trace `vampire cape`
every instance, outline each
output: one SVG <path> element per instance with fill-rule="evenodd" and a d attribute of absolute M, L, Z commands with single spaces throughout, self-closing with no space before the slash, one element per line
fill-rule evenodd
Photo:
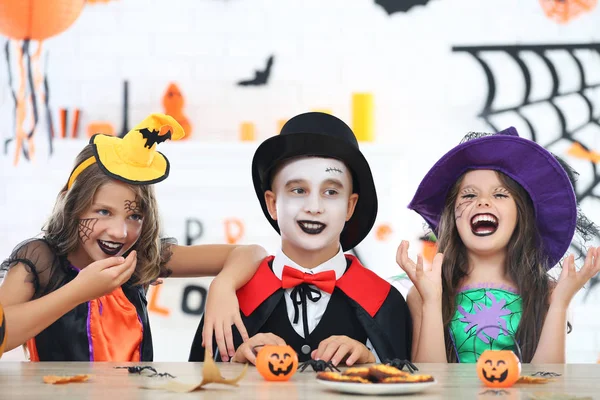
<path fill-rule="evenodd" d="M 373 272 L 363 267 L 356 257 L 346 255 L 347 269 L 343 276 L 337 280 L 332 299 L 337 294 L 346 299 L 352 314 L 353 320 L 357 320 L 368 337 L 381 361 L 397 358 L 409 361 L 412 341 L 412 325 L 409 311 L 406 302 L 398 290 Z M 267 257 L 249 282 L 237 292 L 243 322 L 250 337 L 262 332 L 263 327 L 273 324 L 271 320 L 275 317 L 274 311 L 285 305 L 284 292 L 281 281 L 273 274 L 271 264 L 274 257 Z M 202 318 L 192 345 L 189 361 L 204 361 L 204 349 L 202 345 L 202 332 L 205 318 Z M 319 325 L 326 324 L 330 327 L 336 327 L 336 321 L 324 321 L 330 315 L 343 317 L 338 313 L 330 313 L 326 310 L 324 316 L 313 332 L 319 329 Z M 232 326 L 233 336 L 236 349 L 243 343 L 237 328 Z M 213 353 L 216 361 L 222 361 L 213 338 Z M 330 301 L 327 306 L 328 310 L 334 301 Z M 332 332 L 324 337 L 341 333 Z M 289 338 L 282 337 L 287 343 Z M 299 357 L 303 355 L 297 350 Z"/>

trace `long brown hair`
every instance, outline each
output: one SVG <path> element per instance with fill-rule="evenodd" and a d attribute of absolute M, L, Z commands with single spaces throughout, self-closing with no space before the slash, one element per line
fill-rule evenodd
<path fill-rule="evenodd" d="M 517 224 L 507 246 L 506 271 L 515 284 L 522 299 L 522 314 L 516 334 L 516 339 L 521 349 L 523 358 L 522 362 L 530 362 L 534 355 L 539 341 L 544 320 L 547 313 L 549 301 L 550 278 L 546 271 L 547 260 L 545 259 L 541 241 L 537 233 L 533 204 L 529 195 L 518 183 L 503 173 L 496 171 L 499 179 L 513 197 L 517 207 Z M 449 333 L 449 324 L 456 311 L 456 297 L 462 281 L 468 274 L 467 250 L 458 233 L 455 222 L 455 204 L 464 173 L 457 181 L 448 194 L 438 229 L 438 251 L 444 254 L 442 270 L 442 310 L 447 358 L 449 362 L 458 362 Z"/>
<path fill-rule="evenodd" d="M 46 240 L 56 248 L 59 255 L 67 255 L 77 249 L 80 244 L 78 231 L 79 217 L 89 208 L 98 189 L 103 185 L 113 180 L 100 169 L 96 162 L 88 167 L 79 175 L 70 189 L 65 185 L 60 192 L 51 215 L 43 229 Z M 164 252 L 159 235 L 161 230 L 157 204 L 153 185 L 128 185 L 140 202 L 140 207 L 143 218 L 142 228 L 139 238 L 133 247 L 137 252 L 137 263 L 131 284 L 146 285 L 156 280 L 159 276 L 163 262 Z M 76 158 L 75 166 L 93 156 L 92 145 L 87 145 Z"/>

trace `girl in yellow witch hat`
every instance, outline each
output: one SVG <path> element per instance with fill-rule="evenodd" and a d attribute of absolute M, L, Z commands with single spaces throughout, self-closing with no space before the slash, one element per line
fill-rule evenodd
<path fill-rule="evenodd" d="M 221 289 L 218 282 L 246 282 L 267 253 L 259 246 L 214 245 L 178 246 L 173 239 L 159 237 L 161 229 L 153 184 L 164 180 L 169 175 L 169 161 L 156 148 L 161 141 L 181 139 L 185 134 L 182 128 L 172 117 L 153 113 L 122 138 L 96 134 L 77 157 L 74 168 L 66 184 L 60 192 L 53 212 L 44 228 L 44 236 L 22 242 L 0 266 L 0 270 L 8 270 L 0 290 L 0 298 L 10 330 L 7 342 L 7 351 L 26 343 L 32 361 L 152 361 L 153 353 L 145 295 L 148 285 L 168 276 L 214 276 L 223 269 L 224 278 L 213 281 L 207 313 L 212 322 L 207 338 L 211 338 L 214 327 L 221 354 L 233 354 L 231 327 L 234 323 L 243 330 L 236 299 L 230 283 Z M 219 314 L 211 308 L 219 304 Z"/>

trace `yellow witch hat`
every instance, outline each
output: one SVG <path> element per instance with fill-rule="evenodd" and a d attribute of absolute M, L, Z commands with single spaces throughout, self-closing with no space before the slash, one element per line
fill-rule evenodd
<path fill-rule="evenodd" d="M 122 138 L 101 134 L 94 135 L 90 140 L 90 144 L 94 145 L 94 155 L 81 163 L 72 172 L 68 182 L 68 189 L 70 189 L 78 175 L 91 165 L 97 162 L 100 168 L 108 175 L 118 180 L 133 184 L 150 184 L 162 181 L 168 176 L 170 166 L 167 158 L 161 153 L 155 150 L 157 145 L 169 139 L 178 140 L 184 137 L 185 133 L 182 127 L 173 117 L 163 114 L 152 114 L 131 130 Z"/>

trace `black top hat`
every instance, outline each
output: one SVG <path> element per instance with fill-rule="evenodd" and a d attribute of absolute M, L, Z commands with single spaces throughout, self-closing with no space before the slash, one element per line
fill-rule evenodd
<path fill-rule="evenodd" d="M 264 197 L 264 192 L 270 189 L 272 174 L 275 169 L 281 162 L 295 157 L 308 156 L 331 158 L 337 159 L 345 163 L 352 173 L 353 177 L 353 192 L 360 194 L 353 216 L 346 223 L 341 235 L 340 241 L 343 251 L 350 250 L 356 246 L 367 236 L 375 221 L 378 207 L 377 196 L 372 174 L 368 163 L 359 149 L 357 140 L 353 132 L 343 121 L 329 114 L 316 112 L 310 112 L 295 116 L 284 125 L 279 135 L 265 140 L 256 150 L 252 163 L 252 172 L 254 187 L 264 213 L 275 230 L 279 233 L 277 221 L 273 220 L 269 214 Z"/>

